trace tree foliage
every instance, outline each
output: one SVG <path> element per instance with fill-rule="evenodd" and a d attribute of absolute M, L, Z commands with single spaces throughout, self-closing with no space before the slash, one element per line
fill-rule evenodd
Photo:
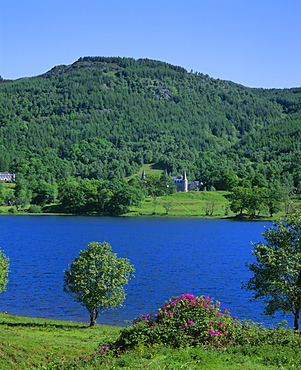
<path fill-rule="evenodd" d="M 254 276 L 243 287 L 254 292 L 254 299 L 260 298 L 264 300 L 265 304 L 265 314 L 272 315 L 279 311 L 286 313 L 292 313 L 294 316 L 294 329 L 298 331 L 301 306 L 301 213 L 296 213 L 274 223 L 274 226 L 266 230 L 262 233 L 266 243 L 252 243 L 255 249 L 251 252 L 256 256 L 256 262 L 249 264 L 249 269 L 253 272 Z"/>
<path fill-rule="evenodd" d="M 4 253 L 3 250 L 0 250 L 0 292 L 5 291 L 6 289 L 6 285 L 8 281 L 9 267 L 9 260 Z"/>
<path fill-rule="evenodd" d="M 233 212 L 238 213 L 242 215 L 244 211 L 252 217 L 259 216 L 260 212 L 265 208 L 269 210 L 271 218 L 274 213 L 280 210 L 280 206 L 281 196 L 280 191 L 276 187 L 272 187 L 269 189 L 261 187 L 254 186 L 249 188 L 241 187 L 237 187 L 233 188 L 230 197 L 230 208 Z"/>
<path fill-rule="evenodd" d="M 0 170 L 13 172 L 28 180 L 43 180 L 48 183 L 71 181 L 75 178 L 95 180 L 109 180 L 126 177 L 137 172 L 144 163 L 156 163 L 174 175 L 179 175 L 185 169 L 191 178 L 200 179 L 208 190 L 212 186 L 218 190 L 229 190 L 237 186 L 245 186 L 247 182 L 252 186 L 267 187 L 266 182 L 284 182 L 289 173 L 294 188 L 301 192 L 300 134 L 301 110 L 301 89 L 269 90 L 247 88 L 228 81 L 217 80 L 201 73 L 188 73 L 184 68 L 148 59 L 85 57 L 67 66 L 58 66 L 40 76 L 0 84 Z M 51 189 L 41 185 L 40 193 L 37 188 L 31 189 L 34 202 L 41 203 L 41 192 L 51 197 Z M 23 188 L 17 197 L 20 206 L 30 199 L 30 195 Z"/>
<path fill-rule="evenodd" d="M 87 308 L 90 316 L 90 326 L 95 326 L 97 317 L 107 310 L 122 306 L 126 296 L 124 285 L 128 283 L 129 279 L 133 276 L 134 268 L 126 258 L 118 258 L 116 254 L 112 252 L 112 248 L 110 244 L 106 242 L 101 243 L 95 242 L 90 242 L 85 250 L 80 251 L 79 255 L 69 266 L 69 270 L 64 270 L 64 291 L 70 294 L 74 299 L 82 305 Z"/>
<path fill-rule="evenodd" d="M 59 189 L 59 198 L 64 211 L 68 213 L 93 213 L 93 212 L 112 215 L 118 215 L 130 212 L 130 206 L 138 206 L 143 199 L 144 193 L 139 183 L 134 183 L 131 185 L 123 179 L 118 179 L 108 181 L 93 180 L 89 181 L 72 181 L 61 183 Z"/>

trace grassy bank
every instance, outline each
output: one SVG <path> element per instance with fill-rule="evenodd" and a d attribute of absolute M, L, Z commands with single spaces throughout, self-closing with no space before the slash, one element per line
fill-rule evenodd
<path fill-rule="evenodd" d="M 99 353 L 99 348 L 118 338 L 120 329 L 116 327 L 98 325 L 90 329 L 87 324 L 65 321 L 31 318 L 0 314 L 0 370 L 35 370 L 39 369 L 50 370 L 68 370 L 81 369 L 85 370 L 108 369 L 151 369 L 155 370 L 188 369 L 227 370 L 246 369 L 250 370 L 277 369 L 301 369 L 301 352 L 300 337 L 289 334 L 286 341 L 273 346 L 268 343 L 257 345 L 246 345 L 229 348 L 207 349 L 199 347 L 191 348 L 173 349 L 167 346 L 154 345 L 149 347 L 142 347 L 127 351 L 119 356 L 109 356 Z"/>
<path fill-rule="evenodd" d="M 4 314 L 0 314 L 0 370 L 39 369 L 45 369 L 60 363 L 72 363 L 76 364 L 88 358 L 96 352 L 100 338 L 107 339 L 118 335 L 119 328 L 99 325 L 90 329 L 87 324 L 65 321 L 23 317 Z"/>
<path fill-rule="evenodd" d="M 186 193 L 180 192 L 167 196 L 157 197 L 155 201 L 150 197 L 148 197 L 142 202 L 140 207 L 132 207 L 131 212 L 124 216 L 154 216 L 185 217 L 198 217 L 221 218 L 227 218 L 236 216 L 237 215 L 230 210 L 230 205 L 229 198 L 230 192 L 224 191 L 194 191 Z M 273 215 L 273 218 L 276 219 L 285 215 L 285 206 L 282 204 L 281 210 Z M 271 220 L 268 210 L 266 209 L 260 213 L 260 219 L 264 219 Z M 300 199 L 295 199 L 292 203 L 292 209 L 296 209 L 300 208 Z M 170 210 L 166 208 L 166 205 L 170 206 Z"/>

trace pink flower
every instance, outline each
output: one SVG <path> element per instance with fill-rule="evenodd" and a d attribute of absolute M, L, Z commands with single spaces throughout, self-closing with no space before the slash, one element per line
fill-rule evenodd
<path fill-rule="evenodd" d="M 215 331 L 212 329 L 210 329 L 209 332 L 210 335 L 215 336 L 219 336 L 223 334 L 225 334 L 221 331 Z"/>
<path fill-rule="evenodd" d="M 104 346 L 102 346 L 102 347 L 99 351 L 100 354 L 104 353 L 105 350 L 109 348 L 110 347 Z"/>
<path fill-rule="evenodd" d="M 191 294 L 185 294 L 181 296 L 180 295 L 179 299 L 188 299 L 193 300 L 196 298 Z"/>

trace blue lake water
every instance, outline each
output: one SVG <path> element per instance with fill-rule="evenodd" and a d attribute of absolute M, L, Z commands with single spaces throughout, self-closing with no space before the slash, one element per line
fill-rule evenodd
<path fill-rule="evenodd" d="M 250 241 L 261 242 L 263 229 L 272 225 L 268 222 L 241 222 L 226 220 L 187 218 L 121 218 L 99 217 L 47 216 L 18 216 L 0 215 L 1 247 L 10 259 L 10 272 L 7 290 L 0 295 L 0 311 L 18 315 L 89 322 L 88 312 L 63 291 L 63 271 L 90 241 L 109 242 L 118 257 L 128 257 L 136 269 L 135 276 L 127 286 L 127 296 L 124 308 L 108 311 L 99 318 L 98 322 L 122 325 L 128 320 L 132 320 L 140 314 L 154 313 L 165 301 L 174 296 L 186 293 L 197 295 L 207 294 L 221 302 L 222 306 L 231 308 L 231 313 L 238 317 L 271 324 L 282 321 L 281 315 L 275 319 L 261 315 L 263 308 L 260 302 L 249 302 L 252 293 L 241 289 L 241 283 L 246 281 L 252 276 L 245 263 L 254 261 Z"/>

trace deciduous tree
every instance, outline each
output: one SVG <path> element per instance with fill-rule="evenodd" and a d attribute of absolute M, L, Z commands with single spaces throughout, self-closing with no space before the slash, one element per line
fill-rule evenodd
<path fill-rule="evenodd" d="M 247 214 L 253 217 L 259 214 L 262 208 L 266 205 L 266 201 L 268 197 L 268 190 L 265 188 L 260 188 L 256 186 L 250 188 L 237 187 L 233 188 L 232 193 L 230 199 L 230 207 L 233 212 L 238 212 L 242 214 L 244 210 L 248 213 Z"/>
<path fill-rule="evenodd" d="M 73 298 L 87 309 L 90 315 L 90 326 L 94 326 L 99 315 L 108 310 L 116 307 L 121 306 L 126 296 L 124 286 L 133 275 L 134 269 L 129 260 L 125 258 L 117 258 L 116 254 L 112 252 L 112 248 L 110 244 L 106 242 L 101 243 L 95 242 L 90 242 L 85 250 L 81 251 L 79 255 L 69 266 L 69 270 L 64 270 L 64 291 L 70 294 Z"/>
<path fill-rule="evenodd" d="M 9 270 L 9 260 L 6 256 L 2 250 L 0 250 L 0 292 L 5 291 L 6 289 L 6 285 L 8 281 L 7 276 L 8 278 Z"/>
<path fill-rule="evenodd" d="M 266 242 L 252 243 L 255 249 L 251 252 L 256 256 L 256 262 L 248 265 L 254 275 L 243 288 L 254 291 L 253 297 L 263 299 L 265 303 L 265 314 L 272 315 L 279 311 L 286 313 L 292 313 L 294 316 L 294 329 L 299 331 L 299 322 L 301 306 L 301 213 L 289 215 L 285 219 L 274 222 L 274 226 L 264 231 L 262 234 Z"/>

